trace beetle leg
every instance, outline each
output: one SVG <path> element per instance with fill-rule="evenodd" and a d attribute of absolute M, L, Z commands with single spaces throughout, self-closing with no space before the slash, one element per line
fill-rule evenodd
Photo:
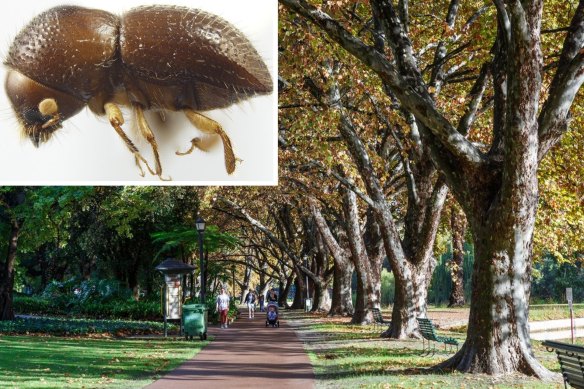
<path fill-rule="evenodd" d="M 134 104 L 133 107 L 136 115 L 137 121 L 138 126 L 141 134 L 150 144 L 152 148 L 155 160 L 155 168 L 156 174 L 162 181 L 172 180 L 169 178 L 166 179 L 162 177 L 162 171 L 158 149 L 158 146 L 154 135 L 144 116 L 144 112 L 141 106 Z"/>
<path fill-rule="evenodd" d="M 191 145 L 190 149 L 185 152 L 181 152 L 177 151 L 176 154 L 181 156 L 191 154 L 195 147 L 201 150 L 206 152 L 210 150 L 211 148 L 215 146 L 220 138 L 217 134 L 209 134 L 202 137 L 196 137 L 191 140 Z"/>
<path fill-rule="evenodd" d="M 134 154 L 136 164 L 140 170 L 140 174 L 143 178 L 145 174 L 140 162 L 144 163 L 151 175 L 157 175 L 150 167 L 148 163 L 141 155 L 139 151 L 133 143 L 125 133 L 121 127 L 124 123 L 124 119 L 121 111 L 118 106 L 112 103 L 106 103 L 104 106 L 105 111 L 109 121 L 112 126 L 118 134 L 124 141 L 129 150 Z"/>
<path fill-rule="evenodd" d="M 211 135 L 218 135 L 223 142 L 225 163 L 226 169 L 228 174 L 232 174 L 234 172 L 235 168 L 236 159 L 234 155 L 230 139 L 219 123 L 201 114 L 189 109 L 185 109 L 184 112 L 186 116 L 193 125 L 205 133 Z M 194 138 L 191 142 L 192 144 L 191 149 L 185 153 L 177 152 L 177 155 L 182 155 L 190 153 L 196 147 L 200 148 L 201 150 L 206 151 L 206 147 L 211 143 L 199 138 Z"/>

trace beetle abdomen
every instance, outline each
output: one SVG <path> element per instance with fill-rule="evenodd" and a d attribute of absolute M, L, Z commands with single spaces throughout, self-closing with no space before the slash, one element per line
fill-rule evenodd
<path fill-rule="evenodd" d="M 203 110 L 224 107 L 253 95 L 270 93 L 272 89 L 272 81 L 269 71 L 259 55 L 247 38 L 233 26 L 218 16 L 199 10 L 181 7 L 163 6 L 148 6 L 134 9 L 122 16 L 120 35 L 120 53 L 123 65 L 130 76 L 139 78 L 142 82 L 139 90 L 163 88 L 165 86 L 184 87 L 175 105 L 183 105 L 194 109 Z M 172 108 L 180 109 L 184 107 L 176 106 Z"/>
<path fill-rule="evenodd" d="M 59 6 L 48 10 L 34 18 L 16 37 L 10 49 L 6 64 L 16 70 L 39 83 L 70 94 L 85 101 L 104 89 L 104 85 L 109 85 L 107 68 L 111 66 L 115 60 L 119 27 L 119 17 L 104 11 L 73 6 Z"/>

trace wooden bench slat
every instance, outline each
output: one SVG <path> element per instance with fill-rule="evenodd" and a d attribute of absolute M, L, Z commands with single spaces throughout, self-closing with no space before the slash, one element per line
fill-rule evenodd
<path fill-rule="evenodd" d="M 577 361 L 584 361 L 584 351 L 583 349 L 582 353 L 578 354 L 571 352 L 565 353 L 567 352 L 557 351 L 556 349 L 556 355 L 557 353 L 558 357 L 563 359 Z"/>
<path fill-rule="evenodd" d="M 567 376 L 564 372 L 563 376 L 565 381 L 567 381 L 570 385 L 571 386 L 578 389 L 583 388 L 584 388 L 584 379 L 578 376 L 568 375 Z"/>
<path fill-rule="evenodd" d="M 583 366 L 577 362 L 572 361 L 560 360 L 560 364 L 563 366 L 569 367 L 569 368 L 578 370 L 579 371 L 582 373 Z"/>
<path fill-rule="evenodd" d="M 552 341 L 545 341 L 541 344 L 546 347 L 555 349 L 556 354 L 560 365 L 564 381 L 574 388 L 584 389 L 584 347 Z"/>
<path fill-rule="evenodd" d="M 573 374 L 568 374 L 562 371 L 562 375 L 563 377 L 571 386 L 584 385 L 584 378 L 581 376 Z"/>
<path fill-rule="evenodd" d="M 576 367 L 583 368 L 584 363 L 584 359 L 578 359 L 573 357 L 559 356 L 558 357 L 558 358 L 561 363 L 565 363 L 576 366 Z"/>
<path fill-rule="evenodd" d="M 584 380 L 584 375 L 582 374 L 582 370 L 566 369 L 565 367 L 561 367 L 563 373 L 569 376 L 574 377 L 581 377 L 578 379 Z"/>

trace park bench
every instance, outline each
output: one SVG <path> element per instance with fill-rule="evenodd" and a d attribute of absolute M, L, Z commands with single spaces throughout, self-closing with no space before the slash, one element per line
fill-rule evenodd
<path fill-rule="evenodd" d="M 555 350 L 561 369 L 565 387 L 566 389 L 569 385 L 575 388 L 584 389 L 584 347 L 571 344 L 567 344 L 548 340 L 541 343 L 550 351 Z"/>
<path fill-rule="evenodd" d="M 376 308 L 372 308 L 373 318 L 373 324 L 375 329 L 378 326 L 383 326 L 388 325 L 388 327 L 391 323 L 391 321 L 385 321 L 381 313 L 380 309 Z"/>
<path fill-rule="evenodd" d="M 446 351 L 446 345 L 452 346 L 456 346 L 458 352 L 458 342 L 456 339 L 449 337 L 444 337 L 436 335 L 435 329 L 430 319 L 424 318 L 417 318 L 419 329 L 422 336 L 423 344 L 423 351 L 431 351 L 436 352 L 435 343 L 443 343 Z M 432 351 L 431 347 L 431 342 L 436 342 L 432 344 L 435 346 Z M 427 339 L 428 347 L 426 350 L 425 341 Z"/>

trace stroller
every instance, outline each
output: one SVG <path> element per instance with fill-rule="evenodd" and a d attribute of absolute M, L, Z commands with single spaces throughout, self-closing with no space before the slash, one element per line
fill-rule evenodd
<path fill-rule="evenodd" d="M 278 306 L 275 304 L 271 303 L 267 305 L 266 321 L 265 326 L 280 327 L 278 311 Z"/>

